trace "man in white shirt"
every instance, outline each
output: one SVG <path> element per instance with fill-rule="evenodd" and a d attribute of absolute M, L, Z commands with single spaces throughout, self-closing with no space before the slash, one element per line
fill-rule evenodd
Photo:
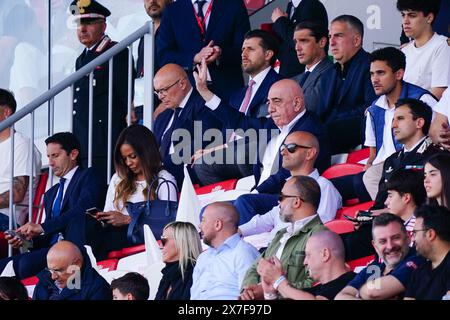
<path fill-rule="evenodd" d="M 447 42 L 447 37 L 434 33 L 432 25 L 439 11 L 440 1 L 432 0 L 422 1 L 424 0 L 397 0 L 397 9 L 401 12 L 403 29 L 407 37 L 414 39 L 402 49 L 406 56 L 407 66 L 404 77 L 405 81 L 412 83 L 431 91 L 439 100 L 450 82 L 450 47 Z"/>
<path fill-rule="evenodd" d="M 34 152 L 30 153 L 31 140 L 18 132 L 14 132 L 14 138 L 11 137 L 11 128 L 7 128 L 0 132 L 0 227 L 0 231 L 4 231 L 10 229 L 10 223 L 15 228 L 16 224 L 23 225 L 26 221 L 28 217 L 28 205 L 30 176 L 33 176 L 33 194 L 37 186 L 38 180 L 37 178 L 41 169 L 41 155 L 37 148 L 33 145 Z M 16 101 L 13 95 L 10 91 L 4 89 L 0 89 L 0 122 L 6 119 L 14 113 L 16 109 Z M 14 162 L 13 185 L 13 202 L 16 206 L 13 222 L 10 222 L 11 217 L 10 210 L 10 195 L 11 173 L 12 168 L 11 159 L 11 145 L 13 139 L 14 141 Z M 33 163 L 32 168 L 30 162 L 32 158 Z"/>

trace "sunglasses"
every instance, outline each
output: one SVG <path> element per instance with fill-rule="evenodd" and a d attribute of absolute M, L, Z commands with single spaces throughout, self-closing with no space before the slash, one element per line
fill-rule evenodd
<path fill-rule="evenodd" d="M 164 245 L 165 247 L 165 245 L 169 239 L 173 239 L 172 238 L 161 236 L 160 240 L 163 247 Z"/>
<path fill-rule="evenodd" d="M 283 143 L 280 148 L 280 151 L 283 152 L 286 148 L 289 153 L 294 153 L 297 149 L 298 148 L 311 149 L 312 147 L 310 146 L 298 145 L 294 143 L 285 144 Z"/>
<path fill-rule="evenodd" d="M 278 196 L 278 201 L 281 202 L 285 199 L 288 198 L 298 198 L 302 201 L 305 202 L 300 196 L 296 195 L 285 195 L 281 193 Z"/>

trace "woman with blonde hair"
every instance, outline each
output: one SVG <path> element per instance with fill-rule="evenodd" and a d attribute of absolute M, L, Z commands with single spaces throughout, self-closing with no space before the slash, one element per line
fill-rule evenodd
<path fill-rule="evenodd" d="M 163 261 L 166 265 L 162 270 L 163 277 L 160 282 L 157 294 L 156 293 L 155 300 L 190 300 L 190 289 L 192 285 L 192 275 L 196 260 L 202 250 L 199 234 L 193 224 L 188 222 L 175 221 L 166 225 L 161 236 L 161 246 Z"/>

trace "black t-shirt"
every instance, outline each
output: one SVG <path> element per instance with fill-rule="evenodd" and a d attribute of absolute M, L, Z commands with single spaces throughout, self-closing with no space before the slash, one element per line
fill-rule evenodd
<path fill-rule="evenodd" d="M 450 290 L 450 250 L 439 266 L 434 269 L 431 268 L 431 263 L 429 260 L 421 266 L 415 271 L 413 272 L 412 277 L 404 296 L 414 298 L 417 300 L 441 300 L 444 295 Z"/>
<path fill-rule="evenodd" d="M 335 296 L 355 277 L 356 273 L 352 272 L 348 272 L 343 274 L 339 277 L 325 284 L 320 284 L 310 288 L 303 289 L 303 291 L 307 292 L 316 296 L 323 296 L 330 300 L 334 300 Z"/>

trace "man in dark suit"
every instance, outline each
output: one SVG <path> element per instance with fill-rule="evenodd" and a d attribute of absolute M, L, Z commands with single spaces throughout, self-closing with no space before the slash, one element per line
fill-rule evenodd
<path fill-rule="evenodd" d="M 224 126 L 235 130 L 239 129 L 251 131 L 257 131 L 256 136 L 258 140 L 258 149 L 257 158 L 253 167 L 256 185 L 259 185 L 273 174 L 279 170 L 284 170 L 284 180 L 290 175 L 289 171 L 282 168 L 281 163 L 282 159 L 279 156 L 279 150 L 284 140 L 289 133 L 296 131 L 303 131 L 310 132 L 318 138 L 322 151 L 316 166 L 322 170 L 329 166 L 330 158 L 321 124 L 319 122 L 314 115 L 308 112 L 305 108 L 304 100 L 302 90 L 298 83 L 290 79 L 283 79 L 273 84 L 270 89 L 268 95 L 269 113 L 271 118 L 254 118 L 247 116 L 240 112 L 221 103 L 215 108 L 207 106 L 212 110 L 214 115 L 223 122 Z M 199 72 L 193 73 L 196 81 L 197 90 L 207 103 L 215 96 L 207 87 L 206 82 L 207 67 L 204 60 L 199 68 Z"/>
<path fill-rule="evenodd" d="M 305 21 L 298 24 L 295 29 L 294 36 L 295 48 L 299 62 L 306 66 L 306 71 L 292 78 L 298 82 L 304 91 L 306 110 L 317 114 L 317 110 L 320 103 L 321 96 L 320 89 L 320 81 L 324 73 L 329 69 L 333 67 L 333 63 L 329 60 L 325 51 L 328 39 L 328 30 L 319 23 L 309 21 Z"/>
<path fill-rule="evenodd" d="M 287 77 L 292 77 L 301 73 L 304 71 L 304 66 L 297 58 L 296 51 L 294 45 L 293 38 L 295 25 L 304 21 L 314 21 L 326 28 L 328 27 L 328 18 L 326 10 L 323 4 L 318 0 L 290 0 L 287 6 L 287 13 L 284 12 L 278 7 L 273 10 L 271 18 L 273 23 L 274 23 L 272 29 L 282 40 L 280 51 L 280 74 L 281 74 Z"/>
<path fill-rule="evenodd" d="M 241 46 L 246 32 L 250 30 L 249 18 L 243 0 L 201 0 L 197 1 L 185 0 L 179 0 L 166 7 L 161 23 L 156 41 L 157 54 L 160 58 L 160 64 L 175 63 L 182 66 L 187 72 L 193 85 L 194 83 L 192 76 L 193 66 L 201 62 L 201 57 L 205 58 L 208 64 L 212 83 L 212 90 L 222 98 L 228 98 L 232 92 L 242 87 L 244 83 L 240 66 L 241 62 Z"/>
<path fill-rule="evenodd" d="M 160 151 L 164 166 L 176 179 L 179 187 L 181 188 L 184 176 L 183 169 L 183 164 L 190 163 L 190 160 L 195 150 L 207 146 L 203 142 L 203 133 L 207 130 L 213 128 L 221 130 L 222 126 L 220 122 L 213 116 L 211 112 L 204 108 L 204 101 L 197 91 L 193 89 L 188 79 L 186 73 L 181 66 L 174 64 L 167 64 L 161 68 L 155 76 L 154 81 L 155 92 L 165 106 L 166 110 L 159 115 L 155 122 L 153 131 L 160 147 Z M 192 179 L 196 184 L 196 178 L 193 171 Z"/>
<path fill-rule="evenodd" d="M 0 260 L 0 271 L 11 259 L 17 277 L 21 279 L 35 275 L 46 267 L 46 256 L 50 246 L 63 238 L 69 240 L 81 247 L 85 244 L 84 232 L 85 226 L 71 223 L 74 219 L 84 215 L 87 209 L 94 207 L 99 207 L 103 205 L 106 188 L 106 185 L 99 175 L 93 168 L 85 169 L 80 166 L 80 145 L 74 134 L 67 132 L 57 133 L 46 139 L 47 153 L 49 164 L 55 175 L 60 178 L 59 183 L 50 188 L 44 195 L 44 205 L 46 217 L 45 221 L 40 224 L 29 222 L 16 230 L 18 234 L 32 241 L 33 251 Z M 16 237 L 6 236 L 7 241 L 14 247 L 18 248 L 25 244 L 23 240 Z"/>
<path fill-rule="evenodd" d="M 257 29 L 248 32 L 245 36 L 244 42 L 242 46 L 242 68 L 245 73 L 249 75 L 249 84 L 236 91 L 231 97 L 229 103 L 229 107 L 253 118 L 264 117 L 268 116 L 267 103 L 267 95 L 271 85 L 282 78 L 282 77 L 270 67 L 275 62 L 278 51 L 278 44 L 275 38 L 268 32 Z M 245 139 L 235 139 L 235 135 L 232 128 L 224 127 L 222 131 L 225 144 L 204 150 L 205 149 L 197 150 L 193 160 L 197 161 L 193 167 L 202 185 L 206 185 L 233 178 L 241 178 L 252 174 L 253 170 L 249 160 L 255 158 L 256 154 L 251 154 L 251 150 L 256 150 L 251 146 L 257 141 L 248 141 Z M 234 148 L 234 158 L 230 161 L 222 163 L 207 164 L 199 158 L 206 154 L 224 152 L 230 146 Z M 221 99 L 216 96 L 216 104 L 223 103 Z"/>
<path fill-rule="evenodd" d="M 70 7 L 78 23 L 77 34 L 79 41 L 86 47 L 76 61 L 76 70 L 80 69 L 116 44 L 104 32 L 106 28 L 106 17 L 110 15 L 110 11 L 96 1 L 92 0 L 89 5 L 83 6 L 82 1 L 73 1 Z M 93 89 L 93 111 L 92 164 L 99 169 L 102 174 L 108 182 L 110 177 L 106 177 L 107 163 L 108 111 L 108 86 L 109 66 L 107 62 L 94 70 Z M 128 82 L 128 50 L 124 50 L 113 58 L 113 76 L 112 137 L 112 150 L 119 134 L 126 125 L 125 119 L 127 114 Z M 73 110 L 73 130 L 76 134 L 81 144 L 81 150 L 83 165 L 87 168 L 89 117 L 89 74 L 75 83 Z M 135 74 L 133 69 L 132 75 L 134 83 Z"/>
<path fill-rule="evenodd" d="M 350 15 L 342 15 L 335 18 L 331 24 L 329 34 L 331 52 L 336 61 L 335 68 L 331 68 L 323 75 L 321 83 L 322 100 L 319 112 L 321 119 L 326 125 L 333 154 L 347 152 L 352 148 L 362 144 L 363 140 L 364 111 L 376 97 L 370 78 L 370 68 L 369 55 L 362 47 L 364 27 L 359 19 Z"/>

